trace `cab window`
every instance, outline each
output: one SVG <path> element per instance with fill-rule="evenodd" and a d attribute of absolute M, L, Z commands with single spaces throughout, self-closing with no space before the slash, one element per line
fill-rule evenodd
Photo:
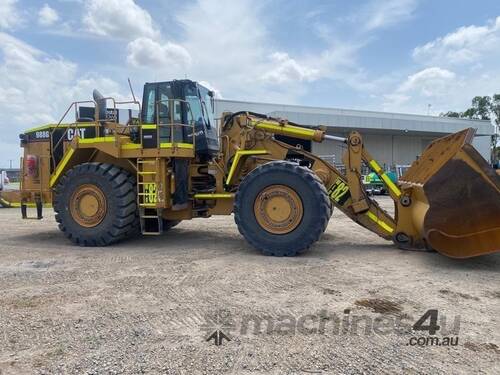
<path fill-rule="evenodd" d="M 171 114 L 170 113 L 171 108 L 169 107 L 173 105 L 172 97 L 173 99 L 171 85 L 169 84 L 160 84 L 159 87 L 159 113 L 160 123 L 169 123 Z"/>
<path fill-rule="evenodd" d="M 200 99 L 199 99 L 196 86 L 195 85 L 186 87 L 185 95 L 185 99 L 189 104 L 189 109 L 187 109 L 188 115 L 188 120 L 189 122 L 193 121 L 197 123 L 203 123 L 203 114 Z"/>
<path fill-rule="evenodd" d="M 147 86 L 145 89 L 144 96 L 145 105 L 143 109 L 143 117 L 142 122 L 144 123 L 148 123 L 150 124 L 155 122 L 154 114 L 155 112 L 155 96 L 156 98 L 155 91 L 155 87 L 156 86 L 152 85 L 151 86 Z"/>

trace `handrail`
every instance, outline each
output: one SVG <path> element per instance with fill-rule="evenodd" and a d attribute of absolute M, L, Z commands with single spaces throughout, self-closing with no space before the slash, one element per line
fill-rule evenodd
<path fill-rule="evenodd" d="M 70 124 L 66 129 L 61 137 L 58 141 L 54 147 L 53 140 L 53 132 L 61 126 L 61 124 L 66 117 L 70 110 L 75 106 L 75 119 L 78 119 L 78 105 L 88 103 L 88 104 L 93 103 L 95 106 L 94 119 L 98 117 L 98 104 L 93 100 L 86 101 L 77 101 L 72 103 L 65 112 L 55 127 L 49 129 L 51 159 L 52 163 L 52 168 L 56 168 L 55 155 L 54 151 L 61 143 L 65 138 L 67 134 L 70 129 L 76 129 L 77 122 Z M 94 121 L 96 128 L 96 135 L 97 131 L 98 121 Z"/>
<path fill-rule="evenodd" d="M 113 120 L 103 119 L 105 120 L 99 118 L 99 104 L 94 100 L 87 100 L 85 101 L 76 101 L 72 103 L 65 112 L 55 127 L 49 129 L 51 156 L 52 168 L 56 168 L 56 164 L 54 151 L 65 139 L 69 130 L 72 129 L 78 129 L 79 122 L 77 121 L 78 117 L 78 109 L 80 104 L 94 104 L 94 120 L 85 124 L 93 124 L 95 128 L 95 133 L 98 137 L 100 126 L 99 122 L 104 121 L 114 123 L 118 129 L 119 128 L 116 116 Z M 66 129 L 58 141 L 54 146 L 53 137 L 53 132 L 60 127 L 65 118 L 73 107 L 75 108 L 75 122 L 66 127 Z M 117 110 L 117 105 L 132 104 L 136 104 L 139 109 L 139 126 L 141 121 L 140 118 L 141 106 L 140 102 L 136 100 L 126 101 L 117 101 L 112 97 L 107 97 L 102 99 L 105 101 L 111 100 L 113 104 L 112 108 L 115 114 Z M 125 130 L 130 125 L 125 125 L 123 128 L 123 132 L 118 132 L 118 130 L 113 134 L 115 137 L 115 145 L 117 141 L 116 135 L 123 135 Z M 80 137 L 79 132 L 75 132 L 75 138 Z"/>
<path fill-rule="evenodd" d="M 161 142 L 160 131 L 161 127 L 170 127 L 170 141 L 174 146 L 176 142 L 174 135 L 174 129 L 177 127 L 188 127 L 192 128 L 192 140 L 193 148 L 195 148 L 195 123 L 193 113 L 189 102 L 185 100 L 181 99 L 170 98 L 168 99 L 160 100 L 156 101 L 156 122 L 157 126 L 156 130 L 157 136 L 157 148 L 159 149 L 161 146 Z M 187 124 L 181 123 L 174 121 L 174 109 L 176 103 L 182 103 L 186 105 L 189 112 L 191 116 L 191 124 Z M 170 121 L 169 123 L 162 123 L 160 120 L 160 104 L 168 101 L 168 109 L 169 113 Z"/>

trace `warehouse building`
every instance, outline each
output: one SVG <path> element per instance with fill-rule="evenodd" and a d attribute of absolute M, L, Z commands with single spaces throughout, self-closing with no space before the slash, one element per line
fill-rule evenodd
<path fill-rule="evenodd" d="M 273 117 L 285 118 L 292 122 L 309 126 L 326 125 L 328 134 L 340 136 L 346 136 L 351 130 L 358 130 L 364 138 L 365 143 L 371 154 L 387 169 L 393 168 L 397 165 L 407 165 L 412 163 L 422 152 L 431 141 L 444 135 L 456 132 L 468 127 L 472 127 L 477 129 L 474 145 L 486 160 L 490 161 L 491 137 L 494 133 L 494 126 L 488 121 L 460 119 L 418 115 L 315 107 L 248 102 L 218 99 L 215 106 L 218 118 L 224 112 L 249 111 L 266 114 Z M 320 143 L 305 144 L 306 149 L 310 149 L 315 154 L 331 160 L 337 164 L 341 164 L 343 145 L 333 142 Z"/>

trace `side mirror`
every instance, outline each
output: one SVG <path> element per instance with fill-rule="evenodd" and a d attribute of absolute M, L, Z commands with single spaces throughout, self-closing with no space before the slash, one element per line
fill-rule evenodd
<path fill-rule="evenodd" d="M 208 94 L 210 97 L 212 112 L 214 115 L 215 111 L 215 92 L 213 91 L 209 91 Z"/>

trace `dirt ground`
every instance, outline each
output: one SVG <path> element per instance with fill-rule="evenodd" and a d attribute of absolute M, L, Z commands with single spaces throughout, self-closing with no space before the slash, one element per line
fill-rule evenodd
<path fill-rule="evenodd" d="M 465 260 L 452 260 L 435 253 L 402 251 L 353 223 L 336 210 L 322 239 L 305 254 L 294 258 L 272 258 L 263 256 L 248 245 L 239 234 L 232 216 L 184 222 L 161 237 L 143 237 L 106 248 L 81 248 L 71 245 L 57 229 L 51 210 L 46 210 L 44 221 L 22 221 L 18 209 L 0 209 L 0 374 L 33 373 L 117 374 L 121 373 L 212 374 L 301 374 L 318 373 L 369 374 L 373 373 L 438 374 L 500 373 L 500 254 Z M 437 310 L 439 330 L 432 337 L 428 331 L 413 331 L 411 327 L 427 310 Z M 388 206 L 390 201 L 382 199 L 383 205 Z"/>

